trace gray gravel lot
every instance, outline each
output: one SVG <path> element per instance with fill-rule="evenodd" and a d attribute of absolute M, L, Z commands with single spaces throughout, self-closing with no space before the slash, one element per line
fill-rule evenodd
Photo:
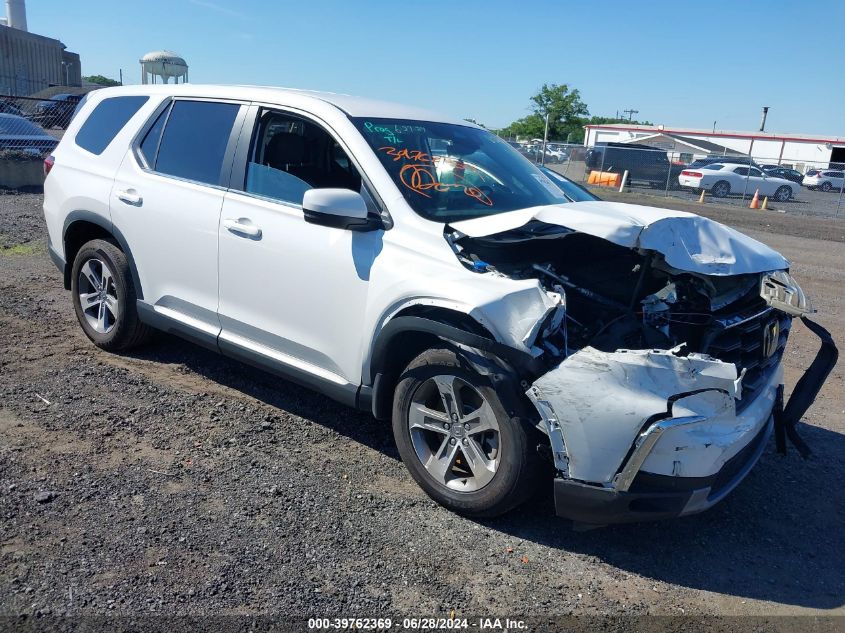
<path fill-rule="evenodd" d="M 141 352 L 120 356 L 96 350 L 77 327 L 69 297 L 46 254 L 40 195 L 0 195 L 0 614 L 250 614 L 272 612 L 304 615 L 469 614 L 533 615 L 582 614 L 845 614 L 845 534 L 843 523 L 845 464 L 845 400 L 841 362 L 801 427 L 815 454 L 806 462 L 793 451 L 783 458 L 770 446 L 757 468 L 725 502 L 704 514 L 671 522 L 622 526 L 577 533 L 554 515 L 549 485 L 529 505 L 499 520 L 478 522 L 453 515 L 428 500 L 399 463 L 388 426 L 309 391 L 164 335 Z M 845 255 L 841 242 L 819 239 L 812 218 L 778 218 L 774 233 L 753 216 L 737 215 L 737 223 L 785 253 L 821 312 L 818 318 L 842 340 L 845 320 L 841 281 Z M 785 360 L 788 380 L 793 382 L 815 354 L 814 339 L 798 325 Z M 730 209 L 708 206 L 705 212 L 731 215 Z"/>

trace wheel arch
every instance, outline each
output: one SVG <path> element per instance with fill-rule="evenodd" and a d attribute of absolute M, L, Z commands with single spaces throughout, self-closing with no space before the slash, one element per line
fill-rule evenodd
<path fill-rule="evenodd" d="M 412 305 L 396 313 L 379 331 L 372 346 L 369 365 L 364 375 L 364 383 L 372 386 L 370 407 L 376 419 L 390 419 L 393 395 L 401 371 L 418 355 L 425 349 L 447 343 L 469 346 L 491 354 L 516 367 L 527 367 L 534 363 L 533 357 L 527 353 L 498 342 L 488 329 L 469 314 L 445 307 L 425 305 Z"/>
<path fill-rule="evenodd" d="M 66 217 L 63 229 L 63 242 L 65 261 L 63 273 L 65 289 L 69 290 L 71 286 L 71 273 L 75 257 L 79 250 L 85 243 L 94 239 L 114 240 L 127 257 L 137 298 L 143 300 L 143 292 L 135 261 L 128 243 L 122 233 L 108 219 L 90 211 L 78 210 L 70 213 Z"/>

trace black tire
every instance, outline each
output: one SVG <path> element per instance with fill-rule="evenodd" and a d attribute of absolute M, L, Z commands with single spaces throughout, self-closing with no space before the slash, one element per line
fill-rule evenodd
<path fill-rule="evenodd" d="M 139 320 L 136 304 L 137 296 L 127 258 L 117 245 L 109 241 L 98 239 L 87 242 L 81 247 L 74 260 L 71 276 L 71 289 L 73 303 L 77 318 L 85 334 L 94 344 L 103 349 L 112 352 L 126 350 L 141 344 L 149 338 L 152 329 Z M 80 274 L 87 262 L 91 269 L 96 269 L 98 264 L 105 264 L 110 272 L 111 282 L 107 282 L 105 292 L 116 301 L 118 315 L 106 323 L 105 331 L 97 331 L 82 306 L 80 294 L 92 288 L 81 288 L 81 283 L 89 283 L 80 279 Z"/>
<path fill-rule="evenodd" d="M 393 433 L 400 456 L 414 479 L 431 498 L 451 511 L 467 516 L 481 518 L 498 516 L 505 513 L 526 501 L 532 495 L 540 465 L 537 453 L 532 451 L 529 432 L 520 421 L 509 416 L 496 391 L 487 378 L 480 375 L 452 349 L 435 348 L 424 351 L 411 362 L 400 376 L 394 394 L 392 418 Z M 416 451 L 409 426 L 410 408 L 419 389 L 430 382 L 433 377 L 453 376 L 477 391 L 486 401 L 494 413 L 499 435 L 497 450 L 501 451 L 495 473 L 485 486 L 471 492 L 455 490 L 436 480 L 426 469 Z"/>
<path fill-rule="evenodd" d="M 729 182 L 723 180 L 721 181 L 717 181 L 711 188 L 711 194 L 713 197 L 722 198 L 726 197 L 730 194 L 731 188 Z"/>
<path fill-rule="evenodd" d="M 821 191 L 828 192 L 832 189 L 832 185 L 830 182 L 826 181 L 820 186 Z"/>
<path fill-rule="evenodd" d="M 774 195 L 774 199 L 779 202 L 785 202 L 789 201 L 792 196 L 792 189 L 788 186 L 784 185 L 777 189 Z"/>

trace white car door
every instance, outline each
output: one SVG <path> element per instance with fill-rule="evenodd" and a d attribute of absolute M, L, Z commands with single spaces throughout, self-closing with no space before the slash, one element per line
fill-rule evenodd
<path fill-rule="evenodd" d="M 761 196 L 772 196 L 775 192 L 782 184 L 776 179 L 770 179 L 760 170 L 750 166 L 749 171 L 750 175 L 748 192 L 752 193 L 758 189 Z"/>
<path fill-rule="evenodd" d="M 336 389 L 336 398 L 353 401 L 361 378 L 362 330 L 369 287 L 369 271 L 381 248 L 383 231 L 357 232 L 305 222 L 301 205 L 304 192 L 315 186 L 361 190 L 361 179 L 353 163 L 328 132 L 312 120 L 278 110 L 253 106 L 237 153 L 232 185 L 224 201 L 219 232 L 219 317 L 222 328 L 219 338 L 220 350 L 264 366 L 277 367 L 292 378 L 321 389 Z"/>
<path fill-rule="evenodd" d="M 143 292 L 142 306 L 166 318 L 203 332 L 205 342 L 213 343 L 219 328 L 216 312 L 218 299 L 217 253 L 217 235 L 220 213 L 225 193 L 224 179 L 227 183 L 237 135 L 233 131 L 242 120 L 239 103 L 176 99 L 167 103 L 139 138 L 139 145 L 128 150 L 114 181 L 110 204 L 113 222 L 131 248 Z"/>

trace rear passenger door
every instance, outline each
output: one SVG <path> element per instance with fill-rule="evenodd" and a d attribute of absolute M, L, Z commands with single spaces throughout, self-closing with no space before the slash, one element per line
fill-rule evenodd
<path fill-rule="evenodd" d="M 192 99 L 174 99 L 163 104 L 141 131 L 123 161 L 113 185 L 110 206 L 113 222 L 128 243 L 137 268 L 143 294 L 140 312 L 148 318 L 165 317 L 178 329 L 186 329 L 198 333 L 197 340 L 214 346 L 219 329 L 217 314 L 218 289 L 217 246 L 219 217 L 231 168 L 233 153 L 243 119 L 242 104 L 233 102 Z"/>

